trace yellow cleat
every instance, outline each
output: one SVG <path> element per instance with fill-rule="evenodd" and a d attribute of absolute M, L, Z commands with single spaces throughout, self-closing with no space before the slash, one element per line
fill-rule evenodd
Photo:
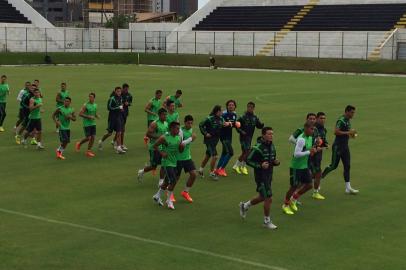
<path fill-rule="evenodd" d="M 242 174 L 247 175 L 248 175 L 248 171 L 247 167 L 241 167 L 241 169 L 240 169 L 242 173 Z"/>
<path fill-rule="evenodd" d="M 318 200 L 325 200 L 325 197 L 323 196 L 318 192 L 314 192 L 312 195 L 312 198 Z"/>
<path fill-rule="evenodd" d="M 282 207 L 283 212 L 288 215 L 294 215 L 294 213 L 290 208 L 288 205 L 283 204 Z"/>
<path fill-rule="evenodd" d="M 0 132 L 4 132 L 5 130 L 1 125 L 0 130 Z"/>
<path fill-rule="evenodd" d="M 298 211 L 298 208 L 296 202 L 297 201 L 291 200 L 289 204 L 290 209 L 296 212 Z"/>
<path fill-rule="evenodd" d="M 20 145 L 21 143 L 21 138 L 18 134 L 17 136 L 16 134 L 15 139 L 16 144 Z"/>
<path fill-rule="evenodd" d="M 239 166 L 235 166 L 234 168 L 233 166 L 234 171 L 238 174 L 242 174 L 242 172 Z"/>

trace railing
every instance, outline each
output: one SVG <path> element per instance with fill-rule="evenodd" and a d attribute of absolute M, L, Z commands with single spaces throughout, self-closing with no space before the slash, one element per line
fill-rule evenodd
<path fill-rule="evenodd" d="M 276 32 L 209 32 L 205 31 L 187 32 L 142 31 L 119 30 L 118 41 L 118 47 L 114 48 L 113 29 L 107 29 L 55 28 L 49 29 L 26 27 L 0 27 L 0 52 L 124 52 L 164 53 L 193 54 L 232 55 L 256 56 L 265 46 L 269 46 Z M 329 58 L 352 59 L 367 59 L 369 54 L 383 41 L 385 32 L 291 32 L 279 43 L 272 44 L 271 49 L 266 55 L 274 56 Z M 398 32 L 390 36 L 381 52 L 381 57 L 387 59 L 397 59 L 397 44 Z"/>

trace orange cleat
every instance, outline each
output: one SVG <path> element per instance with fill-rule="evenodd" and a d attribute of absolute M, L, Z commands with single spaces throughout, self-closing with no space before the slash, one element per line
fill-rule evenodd
<path fill-rule="evenodd" d="M 226 174 L 225 169 L 221 168 L 216 171 L 217 175 L 224 177 L 227 177 L 227 172 Z"/>
<path fill-rule="evenodd" d="M 187 201 L 191 203 L 193 203 L 193 200 L 188 192 L 184 191 L 182 191 L 181 194 L 183 198 Z"/>
<path fill-rule="evenodd" d="M 79 152 L 80 150 L 80 146 L 81 148 L 80 142 L 78 142 L 75 144 L 75 148 L 76 152 Z"/>
<path fill-rule="evenodd" d="M 224 168 L 222 170 L 222 175 L 223 177 L 227 177 L 228 175 Z"/>
<path fill-rule="evenodd" d="M 149 142 L 149 137 L 145 136 L 144 137 L 144 143 L 146 146 Z"/>
<path fill-rule="evenodd" d="M 61 160 L 65 160 L 65 158 L 62 154 L 62 152 L 57 150 L 56 153 L 56 158 Z"/>
<path fill-rule="evenodd" d="M 86 156 L 91 158 L 94 157 L 95 157 L 95 155 L 92 151 L 88 150 L 87 152 L 86 150 Z"/>
<path fill-rule="evenodd" d="M 176 202 L 176 200 L 173 193 L 172 193 L 170 197 L 170 201 L 175 202 Z"/>

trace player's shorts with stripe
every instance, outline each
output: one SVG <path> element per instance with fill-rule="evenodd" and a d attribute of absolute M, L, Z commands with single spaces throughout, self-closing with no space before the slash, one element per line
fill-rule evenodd
<path fill-rule="evenodd" d="M 29 119 L 27 126 L 27 128 L 26 128 L 28 132 L 33 132 L 34 130 L 38 131 L 42 131 L 42 124 L 41 119 Z"/>
<path fill-rule="evenodd" d="M 163 167 L 163 169 L 165 173 L 165 183 L 168 184 L 175 184 L 177 180 L 177 168 L 175 167 Z"/>
<path fill-rule="evenodd" d="M 241 149 L 243 152 L 248 151 L 251 149 L 252 137 L 243 137 L 245 138 L 240 138 L 240 141 Z"/>
<path fill-rule="evenodd" d="M 95 136 L 96 134 L 96 125 L 91 125 L 93 126 L 88 126 L 84 127 L 84 133 L 86 137 L 88 137 Z"/>
<path fill-rule="evenodd" d="M 312 178 L 310 172 L 310 171 L 308 168 L 304 169 L 296 169 L 290 168 L 290 185 L 293 186 L 298 186 L 301 184 L 308 184 L 312 182 Z"/>
<path fill-rule="evenodd" d="M 59 138 L 61 143 L 70 143 L 70 130 L 59 130 Z"/>
<path fill-rule="evenodd" d="M 123 130 L 123 121 L 122 117 L 119 117 L 115 118 L 109 119 L 108 124 L 108 126 L 107 130 L 109 133 L 116 132 L 122 132 Z"/>
<path fill-rule="evenodd" d="M 204 142 L 206 146 L 206 155 L 212 157 L 216 156 L 218 155 L 217 150 L 216 148 L 219 141 L 219 138 L 209 138 L 211 139 L 206 139 Z"/>
<path fill-rule="evenodd" d="M 182 171 L 183 169 L 185 173 L 189 173 L 195 170 L 196 170 L 195 164 L 194 163 L 192 159 L 188 159 L 190 160 L 178 160 L 177 163 L 177 176 L 179 177 L 181 175 Z"/>
<path fill-rule="evenodd" d="M 149 151 L 150 155 L 150 165 L 151 167 L 155 167 L 155 168 L 159 165 L 161 164 L 162 156 L 161 156 L 159 151 L 154 150 L 151 150 Z"/>
<path fill-rule="evenodd" d="M 272 196 L 272 185 L 271 187 L 272 181 L 272 177 L 273 173 L 272 170 L 255 169 L 254 172 L 255 181 L 257 186 L 256 190 L 260 195 L 263 198 L 271 198 Z"/>

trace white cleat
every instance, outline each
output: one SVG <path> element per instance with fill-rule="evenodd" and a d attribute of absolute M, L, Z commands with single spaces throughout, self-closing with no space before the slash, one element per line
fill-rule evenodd
<path fill-rule="evenodd" d="M 159 189 L 164 182 L 164 179 L 159 179 L 158 186 Z"/>
<path fill-rule="evenodd" d="M 218 175 L 216 173 L 212 172 L 211 171 L 210 176 L 213 180 L 218 181 L 219 179 Z"/>
<path fill-rule="evenodd" d="M 138 175 L 137 178 L 139 182 L 142 182 L 143 181 L 144 171 L 143 169 L 142 169 L 138 171 Z"/>
<path fill-rule="evenodd" d="M 42 144 L 38 144 L 37 146 L 37 150 L 42 150 L 46 148 L 42 145 Z"/>
<path fill-rule="evenodd" d="M 355 195 L 359 193 L 359 190 L 358 190 L 351 188 L 346 188 L 345 192 L 346 194 Z"/>
<path fill-rule="evenodd" d="M 152 197 L 152 198 L 155 203 L 159 206 L 163 206 L 164 204 L 160 197 L 159 197 L 155 195 Z"/>
<path fill-rule="evenodd" d="M 240 202 L 239 206 L 240 210 L 240 215 L 242 219 L 245 219 L 248 211 L 249 210 L 244 207 L 244 202 Z"/>
<path fill-rule="evenodd" d="M 168 200 L 166 201 L 168 209 L 172 210 L 176 210 L 175 209 L 173 202 L 170 200 Z"/>
<path fill-rule="evenodd" d="M 103 143 L 100 139 L 98 142 L 98 150 L 101 151 L 103 150 Z"/>
<path fill-rule="evenodd" d="M 116 153 L 119 154 L 125 154 L 126 152 L 127 151 L 123 150 L 121 146 L 118 146 L 116 150 Z"/>
<path fill-rule="evenodd" d="M 278 227 L 271 222 L 267 223 L 265 223 L 263 224 L 264 228 L 274 230 L 278 228 Z"/>
<path fill-rule="evenodd" d="M 198 172 L 199 176 L 202 178 L 204 178 L 204 171 L 199 169 Z"/>
<path fill-rule="evenodd" d="M 128 148 L 124 145 L 121 146 L 121 147 L 124 151 L 128 151 Z"/>

